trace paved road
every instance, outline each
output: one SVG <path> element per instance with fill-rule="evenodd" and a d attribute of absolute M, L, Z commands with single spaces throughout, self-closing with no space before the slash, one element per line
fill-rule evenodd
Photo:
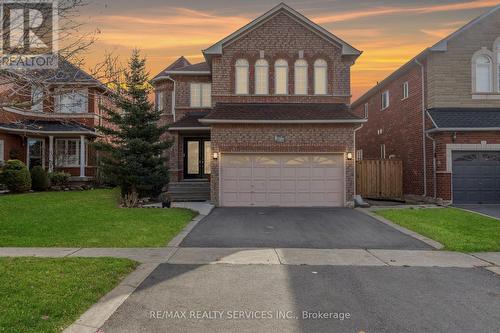
<path fill-rule="evenodd" d="M 377 332 L 497 332 L 500 319 L 500 279 L 492 273 L 481 269 L 439 268 L 295 266 L 261 265 L 179 265 L 161 264 L 108 320 L 103 327 L 105 333 L 158 332 Z M 302 319 L 302 311 L 349 313 L 351 319 Z M 198 316 L 209 315 L 202 312 L 191 314 L 190 311 L 222 311 L 217 314 L 211 312 L 212 319 L 190 319 L 191 315 Z M 181 317 L 184 310 L 187 318 L 167 319 L 165 311 L 180 311 L 176 314 Z M 271 318 L 263 319 L 233 319 L 240 315 L 266 316 Z M 293 319 L 277 319 L 276 311 L 286 313 Z"/>
<path fill-rule="evenodd" d="M 497 205 L 487 204 L 485 205 L 457 205 L 457 207 L 462 208 L 469 210 L 474 211 L 494 217 L 499 218 L 500 220 L 500 205 Z"/>
<path fill-rule="evenodd" d="M 229 247 L 233 248 L 244 247 L 293 248 L 318 248 L 357 249 L 361 248 L 378 249 L 432 249 L 429 245 L 402 233 L 356 210 L 344 208 L 218 208 L 198 224 L 181 243 L 180 247 Z"/>

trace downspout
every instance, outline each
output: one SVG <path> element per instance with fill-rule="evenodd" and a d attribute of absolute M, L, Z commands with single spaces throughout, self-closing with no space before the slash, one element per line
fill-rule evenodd
<path fill-rule="evenodd" d="M 365 124 L 361 124 L 361 125 L 354 129 L 354 150 L 353 154 L 354 168 L 354 174 L 353 172 L 354 180 L 354 185 L 353 196 L 354 198 L 357 194 L 356 172 L 356 163 L 357 159 L 356 157 L 357 153 L 356 146 L 356 132 L 361 129 L 364 125 Z"/>
<path fill-rule="evenodd" d="M 422 146 L 423 156 L 423 186 L 424 192 L 423 197 L 427 196 L 427 172 L 426 168 L 427 164 L 426 151 L 426 141 L 425 118 L 426 109 L 425 100 L 425 70 L 423 64 L 415 57 L 415 63 L 420 66 L 421 70 L 421 82 L 422 102 L 421 100 L 422 106 L 422 138 L 423 142 Z"/>
<path fill-rule="evenodd" d="M 436 142 L 426 131 L 426 137 L 430 139 L 432 141 L 433 147 L 433 198 L 436 199 L 437 199 L 437 183 L 436 174 L 437 170 L 436 161 Z"/>

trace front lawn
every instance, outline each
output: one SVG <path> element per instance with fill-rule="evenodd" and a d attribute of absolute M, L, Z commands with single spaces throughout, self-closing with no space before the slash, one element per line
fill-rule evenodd
<path fill-rule="evenodd" d="M 93 304 L 113 288 L 128 274 L 136 268 L 136 263 L 131 260 L 102 258 L 98 259 L 80 258 L 48 259 L 34 258 L 0 258 L 0 332 L 60 332 L 74 321 Z"/>
<path fill-rule="evenodd" d="M 159 247 L 164 246 L 195 216 L 194 212 L 184 209 L 130 209 L 118 207 L 118 192 L 114 190 L 91 190 L 74 192 L 50 192 L 15 195 L 0 195 L 0 247 Z"/>
<path fill-rule="evenodd" d="M 500 221 L 492 218 L 485 217 L 481 215 L 452 208 L 445 208 L 441 209 L 403 209 L 381 210 L 375 212 L 393 222 L 439 242 L 445 246 L 445 250 L 468 252 L 500 251 Z"/>

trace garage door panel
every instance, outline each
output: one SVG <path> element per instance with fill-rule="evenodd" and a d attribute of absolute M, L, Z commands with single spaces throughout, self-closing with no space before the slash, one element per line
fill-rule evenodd
<path fill-rule="evenodd" d="M 250 154 L 246 155 L 240 154 L 226 154 L 221 159 L 222 167 L 221 178 L 221 203 L 225 206 L 282 206 L 286 207 L 301 206 L 343 206 L 344 184 L 344 175 L 343 154 L 318 155 L 300 154 Z M 227 160 L 230 165 L 226 164 Z"/>
<path fill-rule="evenodd" d="M 453 201 L 458 204 L 469 203 L 500 203 L 500 152 L 491 151 L 493 152 L 453 152 L 452 157 L 453 163 L 452 168 L 453 172 L 452 176 L 453 188 Z"/>

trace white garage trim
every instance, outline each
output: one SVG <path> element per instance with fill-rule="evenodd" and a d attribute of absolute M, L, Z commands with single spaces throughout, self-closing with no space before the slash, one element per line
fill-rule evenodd
<path fill-rule="evenodd" d="M 446 171 L 452 174 L 452 155 L 453 151 L 500 151 L 500 144 L 487 144 L 485 140 L 480 144 L 446 144 Z"/>
<path fill-rule="evenodd" d="M 340 172 L 342 173 L 337 175 L 337 181 L 339 181 L 338 177 L 342 175 L 343 179 L 342 182 L 336 184 L 343 186 L 343 190 L 337 187 L 336 186 L 337 191 L 329 191 L 328 188 L 322 190 L 325 192 L 319 191 L 321 192 L 312 191 L 308 200 L 303 201 L 307 204 L 303 206 L 310 206 L 307 203 L 314 203 L 316 199 L 313 199 L 312 194 L 316 194 L 323 193 L 323 197 L 320 203 L 327 202 L 332 202 L 332 207 L 334 203 L 340 206 L 347 206 L 347 175 L 346 152 L 227 152 L 225 153 L 219 153 L 219 160 L 218 171 L 219 169 L 218 182 L 219 187 L 218 192 L 218 197 L 219 205 L 223 206 L 228 204 L 224 199 L 223 193 L 225 193 L 223 190 L 224 179 L 223 178 L 225 157 L 228 155 L 250 156 L 250 157 L 258 155 L 288 156 L 298 156 L 321 155 L 330 156 L 332 157 L 337 156 L 335 159 L 337 164 L 332 164 L 331 172 L 337 169 L 337 173 Z M 252 158 L 251 163 L 251 174 L 250 178 L 253 185 L 254 173 L 254 165 L 255 162 Z M 314 182 L 314 173 L 311 172 L 309 178 L 307 178 L 312 182 L 308 184 L 310 190 L 312 185 Z M 296 188 L 294 193 L 296 202 L 297 203 L 298 201 L 296 194 L 300 193 L 308 193 L 299 190 Z M 338 196 L 342 196 L 342 198 L 338 197 L 337 199 L 328 199 L 327 195 L 335 195 L 336 192 Z M 313 160 L 309 160 L 308 164 L 311 170 L 315 170 Z M 252 192 L 251 197 L 252 202 L 254 202 L 253 189 Z M 270 190 L 266 185 L 267 190 L 262 193 L 267 193 L 266 198 L 269 193 L 265 192 Z M 280 193 L 287 193 L 287 191 L 283 192 L 283 188 L 281 187 Z M 327 167 L 322 167 L 319 169 L 330 169 Z M 280 173 L 280 178 L 281 180 L 284 174 Z M 318 179 L 316 175 L 316 182 L 319 181 L 322 176 Z M 280 170 L 284 171 L 283 170 L 283 165 L 281 164 Z M 333 181 L 332 188 L 335 188 L 335 185 Z M 330 176 L 325 176 L 327 180 Z M 283 163 L 283 160 L 280 160 L 280 163 Z M 339 170 L 339 168 L 343 168 L 343 170 Z M 291 178 L 298 177 L 296 175 Z M 290 176 L 285 176 L 286 179 Z M 257 192 L 261 194 L 260 191 L 255 191 Z M 238 179 L 239 175 L 235 178 Z M 340 157 L 341 161 L 338 161 Z M 275 192 L 272 189 L 271 192 Z M 245 194 L 245 191 L 241 192 Z M 264 201 L 268 201 L 265 198 Z M 325 206 L 329 206 L 326 203 Z M 283 200 L 283 197 L 280 198 Z M 278 192 L 274 193 L 277 194 Z"/>

